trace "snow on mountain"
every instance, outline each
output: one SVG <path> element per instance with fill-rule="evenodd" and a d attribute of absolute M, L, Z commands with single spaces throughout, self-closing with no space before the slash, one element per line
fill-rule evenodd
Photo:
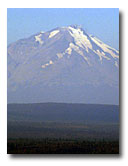
<path fill-rule="evenodd" d="M 58 102 L 74 102 L 93 103 L 97 103 L 118 104 L 119 90 L 119 51 L 111 47 L 104 43 L 96 37 L 88 34 L 84 31 L 81 27 L 72 25 L 67 27 L 57 28 L 47 32 L 41 32 L 26 39 L 22 39 L 8 46 L 8 102 L 47 102 L 51 101 Z"/>
<path fill-rule="evenodd" d="M 41 43 L 39 44 L 43 44 L 43 42 L 41 38 L 42 34 L 38 34 L 40 35 L 35 36 L 35 41 Z"/>
<path fill-rule="evenodd" d="M 88 53 L 88 48 L 92 49 L 92 47 L 91 43 L 88 38 L 80 28 L 76 29 L 69 26 L 69 30 L 72 30 L 70 31 L 69 31 L 71 35 L 71 37 L 72 35 L 74 39 L 76 44 L 77 45 L 82 48 L 85 48 Z"/>
<path fill-rule="evenodd" d="M 57 34 L 58 32 L 59 34 L 59 30 L 54 30 L 56 31 L 52 31 L 49 36 L 49 38 L 51 38 Z"/>
<path fill-rule="evenodd" d="M 44 68 L 50 65 L 54 64 L 53 61 L 50 60 L 49 62 L 43 65 L 42 64 L 42 68 Z"/>
<path fill-rule="evenodd" d="M 103 51 L 108 53 L 114 58 L 119 58 L 119 56 L 114 53 L 115 51 L 118 55 L 120 53 L 116 50 L 105 44 L 95 37 L 91 37 L 91 38 L 97 45 L 103 49 Z"/>

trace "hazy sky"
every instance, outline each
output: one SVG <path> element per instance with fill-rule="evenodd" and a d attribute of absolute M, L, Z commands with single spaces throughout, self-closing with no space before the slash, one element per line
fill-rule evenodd
<path fill-rule="evenodd" d="M 8 44 L 22 38 L 28 37 L 38 32 L 43 31 L 47 31 L 57 27 L 66 26 L 74 24 L 81 25 L 87 32 L 96 36 L 104 42 L 109 45 L 117 49 L 119 49 L 119 9 L 103 9 L 105 8 L 100 9 L 96 8 L 92 9 L 86 8 L 85 9 L 81 8 L 81 9 L 70 8 L 62 9 L 64 8 L 56 9 L 57 8 L 51 9 L 44 8 L 40 9 L 37 8 L 33 9 L 29 8 L 24 9 L 24 8 L 15 9 L 11 8 L 12 9 L 8 9 L 8 17 L 7 15 L 8 26 L 7 30 L 8 36 Z"/>

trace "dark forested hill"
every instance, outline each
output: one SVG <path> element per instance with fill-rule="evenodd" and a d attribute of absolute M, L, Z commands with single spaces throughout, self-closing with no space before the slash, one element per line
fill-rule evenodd
<path fill-rule="evenodd" d="M 87 104 L 75 104 L 57 103 L 40 103 L 36 104 L 8 104 L 8 120 L 22 120 L 41 121 L 76 121 L 80 122 L 84 121 L 91 122 L 113 122 L 117 123 L 119 120 L 119 106 L 115 105 L 107 105 Z"/>

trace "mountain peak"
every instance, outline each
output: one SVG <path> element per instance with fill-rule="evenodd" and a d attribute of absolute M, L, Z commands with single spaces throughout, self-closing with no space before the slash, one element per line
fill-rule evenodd
<path fill-rule="evenodd" d="M 81 29 L 83 27 L 80 25 L 75 24 L 68 26 L 71 27 L 75 29 Z"/>

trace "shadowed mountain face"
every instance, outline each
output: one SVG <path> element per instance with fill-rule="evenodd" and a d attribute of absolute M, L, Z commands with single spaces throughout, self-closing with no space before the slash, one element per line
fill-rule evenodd
<path fill-rule="evenodd" d="M 119 52 L 116 50 L 105 44 L 97 38 L 93 36 L 86 33 L 83 29 L 78 26 L 71 26 L 65 27 L 57 28 L 47 32 L 41 32 L 30 37 L 25 39 L 22 39 L 8 46 L 8 102 L 14 103 L 16 102 L 20 103 L 27 102 L 49 102 L 88 103 L 93 103 L 118 104 L 119 92 Z"/>

